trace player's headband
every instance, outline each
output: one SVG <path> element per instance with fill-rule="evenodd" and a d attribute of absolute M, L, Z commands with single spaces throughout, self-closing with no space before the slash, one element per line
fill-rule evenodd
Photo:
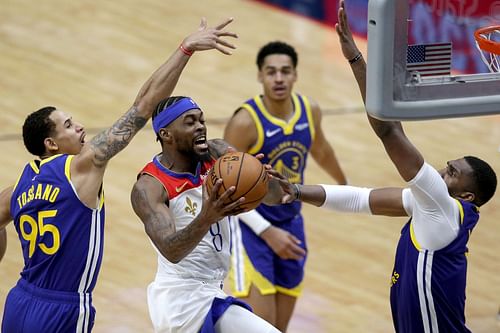
<path fill-rule="evenodd" d="M 160 129 L 165 127 L 174 121 L 180 116 L 186 112 L 193 109 L 200 109 L 198 105 L 190 98 L 182 98 L 182 99 L 173 104 L 166 107 L 160 112 L 157 115 L 152 121 L 154 130 L 157 135 Z"/>

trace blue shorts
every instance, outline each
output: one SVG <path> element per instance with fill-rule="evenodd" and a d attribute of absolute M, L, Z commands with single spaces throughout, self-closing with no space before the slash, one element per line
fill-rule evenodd
<path fill-rule="evenodd" d="M 243 222 L 236 223 L 237 219 L 232 219 L 232 262 L 230 276 L 230 280 L 232 292 L 236 297 L 247 297 L 252 284 L 256 286 L 263 295 L 267 295 L 274 294 L 278 292 L 297 297 L 300 295 L 302 287 L 301 283 L 304 277 L 304 269 L 307 256 L 300 260 L 282 259 L 268 246 L 266 242 L 257 235 Z M 291 233 L 301 241 L 300 246 L 307 251 L 303 219 L 299 213 L 293 219 L 274 225 Z"/>
<path fill-rule="evenodd" d="M 95 310 L 92 305 L 91 295 L 87 293 L 80 296 L 78 293 L 55 291 L 36 287 L 21 279 L 14 288 L 10 290 L 5 303 L 2 325 L 2 332 L 15 333 L 23 333 L 42 332 L 46 333 L 67 332 L 91 332 L 94 323 L 95 315 Z"/>

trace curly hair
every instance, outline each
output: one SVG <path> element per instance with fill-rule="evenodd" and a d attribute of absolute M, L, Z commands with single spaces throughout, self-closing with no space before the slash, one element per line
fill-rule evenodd
<path fill-rule="evenodd" d="M 46 149 L 43 141 L 52 134 L 55 129 L 56 124 L 49 118 L 52 112 L 56 110 L 56 108 L 52 106 L 46 106 L 28 115 L 23 125 L 22 131 L 24 144 L 28 151 L 32 154 L 40 157 L 44 154 Z"/>

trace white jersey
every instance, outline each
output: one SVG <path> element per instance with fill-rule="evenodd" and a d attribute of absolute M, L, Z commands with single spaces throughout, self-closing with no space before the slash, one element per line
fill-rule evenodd
<path fill-rule="evenodd" d="M 168 333 L 179 332 L 193 333 L 199 331 L 215 297 L 224 299 L 227 295 L 222 291 L 222 283 L 227 274 L 230 261 L 230 228 L 228 218 L 224 218 L 211 226 L 209 231 L 192 251 L 178 263 L 172 263 L 158 251 L 158 268 L 155 280 L 148 286 L 148 303 L 150 315 L 156 332 Z M 214 161 L 200 164 L 195 175 L 187 173 L 177 174 L 163 167 L 156 156 L 141 172 L 152 176 L 162 183 L 168 193 L 169 201 L 168 205 L 175 219 L 175 226 L 177 231 L 181 230 L 191 223 L 201 211 L 202 203 L 202 186 L 203 180 Z"/>
<path fill-rule="evenodd" d="M 224 218 L 211 226 L 209 231 L 191 253 L 190 253 L 177 264 L 172 263 L 158 252 L 158 274 L 164 274 L 206 280 L 223 280 L 227 273 L 229 267 L 230 249 L 230 230 L 228 218 Z M 202 190 L 201 185 L 185 191 L 171 200 L 169 205 L 170 209 L 175 217 L 175 225 L 177 231 L 181 230 L 191 223 L 198 214 L 201 209 L 202 201 Z"/>

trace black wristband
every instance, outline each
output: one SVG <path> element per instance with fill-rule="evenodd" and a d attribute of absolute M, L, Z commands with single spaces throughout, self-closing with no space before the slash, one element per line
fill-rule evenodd
<path fill-rule="evenodd" d="M 349 64 L 352 64 L 358 61 L 363 57 L 361 52 L 359 53 L 353 58 L 349 60 L 348 59 Z"/>

